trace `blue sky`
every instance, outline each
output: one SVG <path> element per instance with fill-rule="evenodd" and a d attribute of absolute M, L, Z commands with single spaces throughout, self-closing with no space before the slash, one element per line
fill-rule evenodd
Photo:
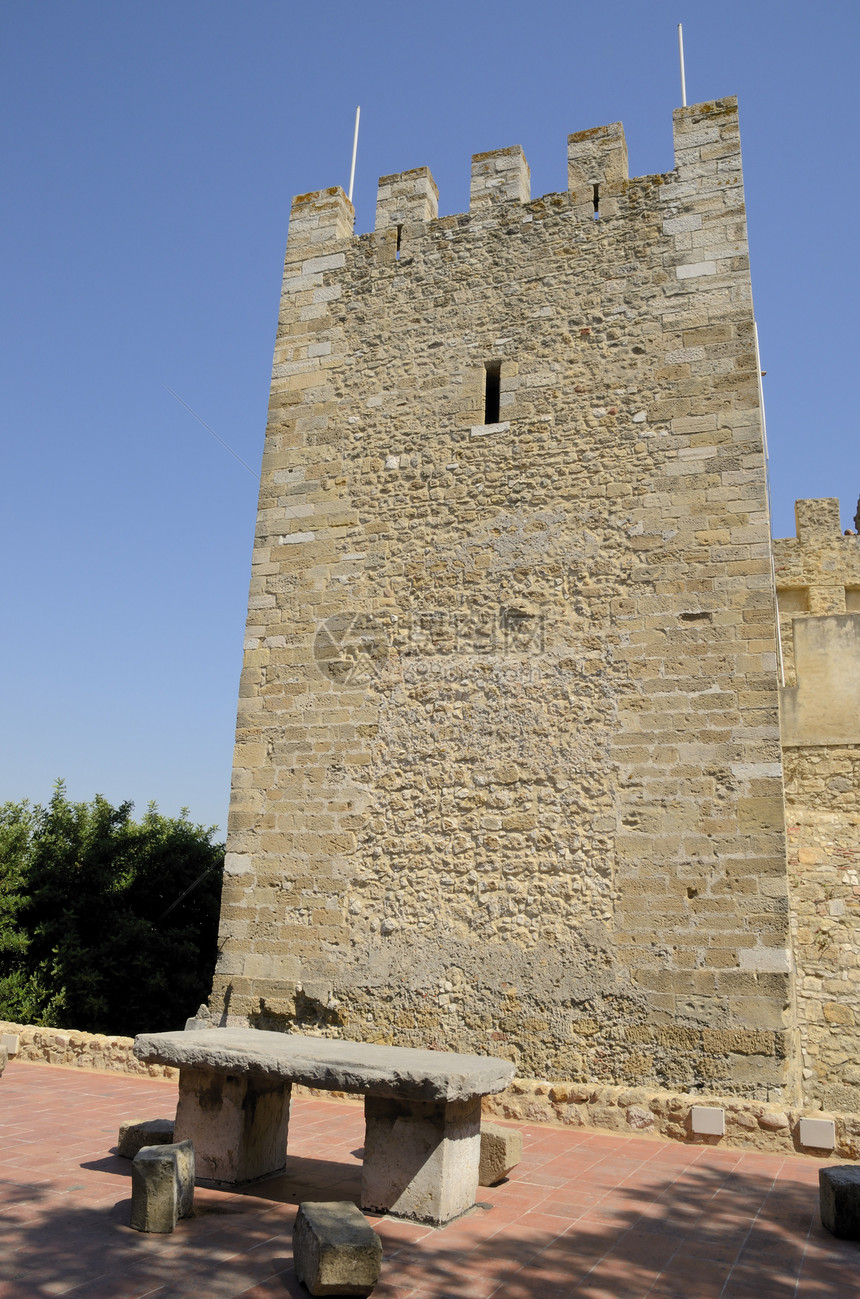
<path fill-rule="evenodd" d="M 434 4 L 185 0 L 114 3 L 6 0 L 0 19 L 0 162 L 3 178 L 0 371 L 2 580 L 0 798 L 45 800 L 56 777 L 65 776 L 71 796 L 155 801 L 169 814 L 188 804 L 194 819 L 224 826 L 256 496 L 256 480 L 166 390 L 173 388 L 256 472 L 260 461 L 283 253 L 292 194 L 347 181 L 355 105 L 363 106 L 355 198 L 359 233 L 372 228 L 377 176 L 423 164 L 432 167 L 444 214 L 467 209 L 470 154 L 521 143 L 532 168 L 532 195 L 564 189 L 566 133 L 622 119 L 634 176 L 671 169 L 671 111 L 680 101 L 675 24 L 684 21 L 689 103 L 734 93 L 739 96 L 755 300 L 765 369 L 775 533 L 791 534 L 795 497 L 839 495 L 847 527 L 860 492 L 857 416 L 857 68 L 860 7 L 856 3 L 688 2 L 519 3 L 434 0 Z"/>

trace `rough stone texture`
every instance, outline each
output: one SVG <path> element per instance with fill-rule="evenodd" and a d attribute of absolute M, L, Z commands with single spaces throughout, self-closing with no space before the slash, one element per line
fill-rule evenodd
<path fill-rule="evenodd" d="M 143 1146 L 156 1146 L 173 1144 L 174 1138 L 174 1121 L 171 1117 L 152 1120 L 130 1119 L 120 1123 L 117 1145 L 117 1155 L 133 1160 Z"/>
<path fill-rule="evenodd" d="M 8 1053 L 5 1047 L 0 1046 L 0 1074 L 1 1076 L 8 1061 Z"/>
<path fill-rule="evenodd" d="M 515 1072 L 510 1061 L 492 1057 L 446 1053 L 231 1027 L 227 1029 L 139 1035 L 135 1040 L 134 1053 L 140 1059 L 192 1069 L 280 1079 L 333 1090 L 407 1099 L 457 1101 L 504 1090 Z"/>
<path fill-rule="evenodd" d="M 570 139 L 571 190 L 527 201 L 527 166 L 518 148 L 475 157 L 473 211 L 353 235 L 351 206 L 337 188 L 297 198 L 291 215 L 266 438 L 236 744 L 219 959 L 211 1007 L 228 1021 L 507 1056 L 528 1076 L 597 1083 L 689 1086 L 787 1104 L 795 1085 L 773 590 L 736 103 L 724 99 L 675 112 L 675 171 L 628 180 L 619 125 Z M 384 178 L 381 208 L 402 195 L 433 203 L 428 174 Z M 488 366 L 499 368 L 499 420 L 484 426 Z"/>
<path fill-rule="evenodd" d="M 740 1098 L 623 1087 L 516 1079 L 504 1094 L 486 1097 L 481 1105 L 485 1120 L 495 1118 L 532 1123 L 547 1123 L 646 1135 L 683 1142 L 691 1140 L 691 1112 L 694 1105 L 706 1104 L 725 1110 L 726 1132 L 720 1143 L 741 1150 L 754 1149 L 784 1154 L 803 1153 L 800 1125 L 810 1112 L 794 1106 L 784 1111 L 789 1127 L 771 1128 L 761 1120 L 774 1112 L 768 1105 Z M 835 1127 L 834 1160 L 860 1159 L 860 1114 L 829 1112 L 826 1116 L 816 1112 L 813 1117 L 832 1119 Z M 641 1119 L 646 1111 L 654 1121 L 646 1124 Z"/>
<path fill-rule="evenodd" d="M 338 1295 L 369 1295 L 379 1278 L 383 1254 L 381 1240 L 354 1204 L 347 1202 L 305 1202 L 300 1205 L 293 1229 L 293 1251 L 296 1275 L 313 1296 Z"/>
<path fill-rule="evenodd" d="M 815 748 L 786 750 L 786 787 L 791 909 L 797 976 L 797 1015 L 802 1052 L 804 1101 L 812 1107 L 860 1112 L 860 828 L 859 749 Z"/>
<path fill-rule="evenodd" d="M 195 1153 L 191 1140 L 178 1143 L 143 1147 L 134 1158 L 132 1165 L 131 1227 L 139 1231 L 155 1233 L 169 1233 L 173 1231 L 178 1220 L 192 1212 L 195 1178 Z"/>
<path fill-rule="evenodd" d="M 448 1102 L 401 1101 L 372 1095 L 365 1098 L 366 1127 L 361 1192 L 362 1209 L 387 1213 L 417 1221 L 441 1225 L 474 1207 L 478 1184 L 481 1143 L 481 1103 L 478 1097 L 470 1101 Z"/>
<path fill-rule="evenodd" d="M 199 1006 L 195 1016 L 188 1018 L 185 1024 L 185 1031 L 195 1031 L 211 1029 L 217 1027 L 212 1018 L 208 1006 L 204 1003 Z"/>
<path fill-rule="evenodd" d="M 860 1169 L 853 1166 L 821 1167 L 819 1174 L 821 1224 L 834 1235 L 845 1239 L 860 1240 Z"/>
<path fill-rule="evenodd" d="M 224 1184 L 236 1185 L 279 1172 L 285 1167 L 290 1108 L 291 1086 L 282 1079 L 236 1071 L 232 1073 L 218 1072 L 206 1067 L 200 1069 L 182 1067 L 179 1078 L 179 1092 L 174 1135 L 177 1140 L 193 1141 L 199 1176 Z"/>
<path fill-rule="evenodd" d="M 420 167 L 407 172 L 379 178 L 376 212 L 376 229 L 386 231 L 398 226 L 407 227 L 416 222 L 422 223 L 438 217 L 438 191 L 428 167 Z"/>
<path fill-rule="evenodd" d="M 479 1182 L 480 1186 L 493 1186 L 503 1180 L 522 1159 L 522 1132 L 517 1129 L 496 1124 L 483 1123 L 481 1127 Z"/>
<path fill-rule="evenodd" d="M 0 1020 L 0 1030 L 18 1037 L 19 1047 L 16 1059 L 148 1077 L 177 1077 L 175 1069 L 155 1064 L 143 1064 L 133 1056 L 133 1038 L 92 1034 L 75 1030 L 45 1028 Z"/>
<path fill-rule="evenodd" d="M 796 502 L 797 536 L 773 541 L 786 681 L 783 698 L 796 703 L 784 709 L 785 731 L 783 738 L 791 916 L 796 967 L 797 1018 L 802 1056 L 802 1096 L 807 1107 L 860 1112 L 860 695 L 860 656 L 856 633 L 860 620 L 860 537 L 842 534 L 837 498 Z M 797 714 L 819 728 L 806 735 L 797 733 Z"/>

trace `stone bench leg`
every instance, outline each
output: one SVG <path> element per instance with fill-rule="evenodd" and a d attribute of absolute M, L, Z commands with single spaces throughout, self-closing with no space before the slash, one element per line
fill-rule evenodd
<path fill-rule="evenodd" d="M 251 1075 L 224 1074 L 203 1069 L 181 1068 L 179 1082 L 179 1097 L 174 1130 L 174 1141 L 190 1139 L 194 1145 L 198 1177 L 229 1184 L 243 1183 L 282 1171 L 285 1165 L 291 1089 L 290 1082 Z"/>
<path fill-rule="evenodd" d="M 369 1096 L 365 1098 L 366 1137 L 362 1178 L 362 1208 L 368 1211 L 387 1212 L 418 1221 L 439 1224 L 450 1220 L 475 1205 L 479 1174 L 481 1102 L 479 1096 L 464 1102 L 412 1102 Z"/>

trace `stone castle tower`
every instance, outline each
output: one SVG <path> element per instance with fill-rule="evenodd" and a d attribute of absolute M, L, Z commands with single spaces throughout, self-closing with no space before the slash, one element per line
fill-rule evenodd
<path fill-rule="evenodd" d="M 511 1056 L 523 1077 L 646 1084 L 790 1099 L 796 1084 L 774 606 L 757 364 L 736 101 L 728 98 L 675 111 L 673 172 L 630 179 L 620 123 L 568 137 L 568 191 L 530 199 L 528 165 L 519 147 L 474 156 L 469 213 L 438 217 L 436 185 L 425 167 L 380 179 L 375 233 L 354 236 L 352 207 L 339 187 L 298 197 L 292 205 L 272 381 L 239 712 L 219 960 L 211 1007 L 235 1023 Z"/>

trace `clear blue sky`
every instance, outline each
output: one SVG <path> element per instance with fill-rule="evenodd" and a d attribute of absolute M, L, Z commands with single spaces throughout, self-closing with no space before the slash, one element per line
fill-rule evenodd
<path fill-rule="evenodd" d="M 792 533 L 794 498 L 839 494 L 846 526 L 860 492 L 857 415 L 858 4 L 838 2 L 603 0 L 602 4 L 457 0 L 306 4 L 260 0 L 151 0 L 141 3 L 6 0 L 0 16 L 0 109 L 3 181 L 0 373 L 3 606 L 0 798 L 45 800 L 59 775 L 75 798 L 154 799 L 167 814 L 187 803 L 195 820 L 224 825 L 256 497 L 256 481 L 164 388 L 170 386 L 256 471 L 260 460 L 283 254 L 291 195 L 348 180 L 353 114 L 363 106 L 356 197 L 358 232 L 372 228 L 377 175 L 427 163 L 438 181 L 442 213 L 467 209 L 470 154 L 521 143 L 532 168 L 532 195 L 564 189 L 566 133 L 622 119 L 634 176 L 671 169 L 671 112 L 680 101 L 675 24 L 685 22 L 688 102 L 739 95 L 755 299 L 765 369 L 775 533 Z"/>

